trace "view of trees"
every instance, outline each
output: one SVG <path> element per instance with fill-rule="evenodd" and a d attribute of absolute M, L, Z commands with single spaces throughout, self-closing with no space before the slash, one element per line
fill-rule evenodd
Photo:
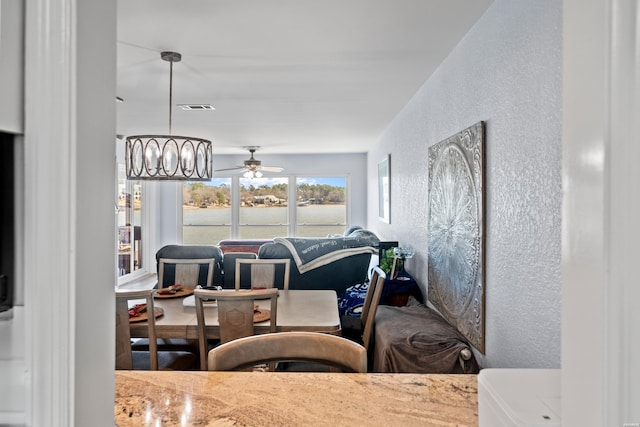
<path fill-rule="evenodd" d="M 204 207 L 216 206 L 221 207 L 230 206 L 231 194 L 231 187 L 224 183 L 217 186 L 212 186 L 199 182 L 186 184 L 183 187 L 183 200 L 185 205 Z M 270 185 L 248 186 L 241 185 L 240 192 L 241 201 L 245 205 L 265 204 L 286 206 L 288 195 L 288 183 Z M 317 204 L 340 204 L 345 203 L 345 188 L 323 184 L 300 184 L 297 189 L 298 202 Z"/>
<path fill-rule="evenodd" d="M 300 184 L 297 189 L 298 201 L 313 201 L 317 204 L 341 204 L 345 202 L 345 187 L 339 187 L 323 184 L 317 185 L 305 184 Z"/>
<path fill-rule="evenodd" d="M 183 202 L 185 205 L 200 206 L 228 206 L 231 198 L 231 187 L 223 183 L 219 186 L 209 186 L 201 182 L 197 182 L 183 185 Z"/>

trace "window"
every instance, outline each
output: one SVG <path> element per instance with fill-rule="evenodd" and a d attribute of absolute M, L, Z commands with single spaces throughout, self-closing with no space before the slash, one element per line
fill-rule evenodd
<path fill-rule="evenodd" d="M 183 231 L 183 243 L 188 244 L 209 244 L 232 237 L 232 209 L 231 178 L 215 178 L 208 182 L 184 183 L 183 188 Z"/>
<path fill-rule="evenodd" d="M 347 223 L 346 194 L 346 178 L 342 177 L 334 178 L 321 178 L 300 177 L 296 178 L 296 222 L 295 237 L 321 237 L 333 234 L 343 234 Z"/>
<path fill-rule="evenodd" d="M 117 212 L 117 240 L 118 244 L 117 253 L 117 275 L 119 278 L 133 273 L 143 268 L 142 251 L 142 186 L 140 181 L 130 181 L 126 179 L 124 164 L 118 164 L 118 171 L 117 175 L 118 183 L 117 187 L 118 191 Z"/>
<path fill-rule="evenodd" d="M 226 178 L 218 178 L 206 183 L 186 183 L 183 187 L 183 210 L 182 232 L 184 244 L 212 244 L 228 238 L 259 239 L 290 236 L 307 237 L 323 237 L 330 234 L 342 234 L 348 223 L 348 181 L 346 177 L 291 177 L 248 179 L 240 177 Z M 296 183 L 292 189 L 288 183 Z"/>
<path fill-rule="evenodd" d="M 288 235 L 288 178 L 259 178 L 255 179 L 240 178 L 239 182 L 240 190 L 239 229 L 238 237 L 245 239 L 252 239 L 271 238 Z"/>

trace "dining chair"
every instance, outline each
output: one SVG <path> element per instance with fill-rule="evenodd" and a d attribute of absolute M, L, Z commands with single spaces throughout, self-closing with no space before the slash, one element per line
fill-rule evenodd
<path fill-rule="evenodd" d="M 228 289 L 232 289 L 235 287 L 236 267 L 236 259 L 257 259 L 257 254 L 253 252 L 226 252 L 223 257 L 223 288 Z"/>
<path fill-rule="evenodd" d="M 291 270 L 290 259 L 245 259 L 237 258 L 235 268 L 235 290 L 241 289 L 242 285 L 253 289 L 276 288 L 280 282 L 283 290 L 289 290 L 290 268 Z M 242 280 L 248 276 L 251 280 Z M 284 266 L 279 268 L 277 266 Z"/>
<path fill-rule="evenodd" d="M 279 290 L 275 288 L 255 290 L 227 290 L 219 291 L 199 289 L 194 290 L 201 370 L 207 370 L 207 355 L 210 348 L 206 332 L 206 321 L 205 316 L 206 302 L 215 300 L 217 306 L 220 343 L 223 344 L 233 340 L 254 334 L 254 309 L 256 300 L 270 300 L 269 327 L 269 332 L 276 332 L 277 318 L 277 302 Z"/>
<path fill-rule="evenodd" d="M 361 314 L 362 336 L 362 342 L 365 348 L 369 349 L 373 333 L 375 318 L 375 314 L 381 298 L 386 278 L 385 272 L 380 267 L 374 267 L 372 270 L 372 274 L 363 305 Z"/>
<path fill-rule="evenodd" d="M 222 265 L 223 255 L 219 247 L 212 245 L 173 245 L 165 245 L 156 252 L 156 263 L 158 278 L 158 283 L 157 287 L 161 288 L 176 284 L 181 284 L 192 287 L 199 285 L 203 286 L 222 285 Z M 175 263 L 167 262 L 170 260 L 190 260 L 186 262 L 182 262 L 180 266 L 176 266 Z M 204 260 L 197 268 L 192 264 L 198 260 Z M 213 268 L 209 267 L 213 259 Z"/>
<path fill-rule="evenodd" d="M 208 287 L 212 287 L 216 268 L 219 264 L 216 258 L 216 251 L 204 246 L 169 245 L 160 249 L 156 254 L 158 265 L 158 288 L 163 288 L 176 284 L 180 284 L 186 287 L 193 288 L 199 285 Z M 198 344 L 196 340 L 177 338 L 158 339 L 158 349 L 168 351 L 172 350 L 198 352 Z M 133 345 L 134 350 L 144 351 L 149 349 L 149 343 L 147 339 L 142 338 L 135 341 Z M 187 258 L 191 255 L 198 256 L 211 256 L 206 258 Z M 176 258 L 165 257 L 165 255 L 175 256 Z"/>
<path fill-rule="evenodd" d="M 193 353 L 182 351 L 158 351 L 155 324 L 155 309 L 152 289 L 128 292 L 116 291 L 116 369 L 129 370 L 135 369 L 148 370 L 188 370 L 197 368 L 197 356 Z M 129 304 L 130 300 L 144 300 L 146 305 L 148 336 L 148 351 L 133 351 L 131 341 L 129 313 Z"/>
<path fill-rule="evenodd" d="M 367 352 L 363 346 L 351 340 L 333 335 L 314 332 L 280 332 L 272 334 L 255 335 L 235 340 L 214 348 L 208 352 L 208 369 L 214 371 L 227 371 L 244 369 L 258 364 L 285 361 L 301 361 L 325 364 L 344 372 L 367 373 Z"/>

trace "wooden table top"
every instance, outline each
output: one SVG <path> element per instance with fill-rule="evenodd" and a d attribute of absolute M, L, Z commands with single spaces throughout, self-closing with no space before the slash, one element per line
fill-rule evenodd
<path fill-rule="evenodd" d="M 341 327 L 338 309 L 336 292 L 332 290 L 280 290 L 278 299 L 277 326 L 277 331 L 307 331 L 340 334 Z M 183 338 L 198 339 L 196 311 L 194 306 L 185 306 L 183 302 L 184 298 L 174 298 L 172 299 L 155 299 L 154 304 L 164 310 L 164 315 L 156 319 L 156 330 L 158 338 Z M 219 331 L 217 313 L 217 307 L 205 305 L 205 322 L 207 326 L 207 335 L 211 338 L 219 338 Z M 131 337 L 147 337 L 147 322 L 131 323 Z M 254 324 L 257 333 L 268 332 L 269 321 Z M 257 304 L 264 308 L 269 308 L 269 301 L 258 301 Z"/>
<path fill-rule="evenodd" d="M 297 373 L 170 371 L 116 371 L 116 392 L 114 412 L 116 425 L 121 427 L 146 425 L 179 426 L 340 426 L 344 425 L 391 426 L 478 426 L 477 399 L 477 375 L 385 374 Z"/>

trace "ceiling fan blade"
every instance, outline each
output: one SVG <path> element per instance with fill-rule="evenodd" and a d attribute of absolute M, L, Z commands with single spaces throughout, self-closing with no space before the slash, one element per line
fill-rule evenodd
<path fill-rule="evenodd" d="M 284 169 L 281 167 L 259 166 L 261 167 L 258 167 L 259 170 L 269 172 L 282 172 Z"/>
<path fill-rule="evenodd" d="M 229 171 L 236 170 L 242 170 L 246 168 L 243 166 L 237 166 L 235 167 L 219 169 L 216 169 L 215 172 Z"/>

